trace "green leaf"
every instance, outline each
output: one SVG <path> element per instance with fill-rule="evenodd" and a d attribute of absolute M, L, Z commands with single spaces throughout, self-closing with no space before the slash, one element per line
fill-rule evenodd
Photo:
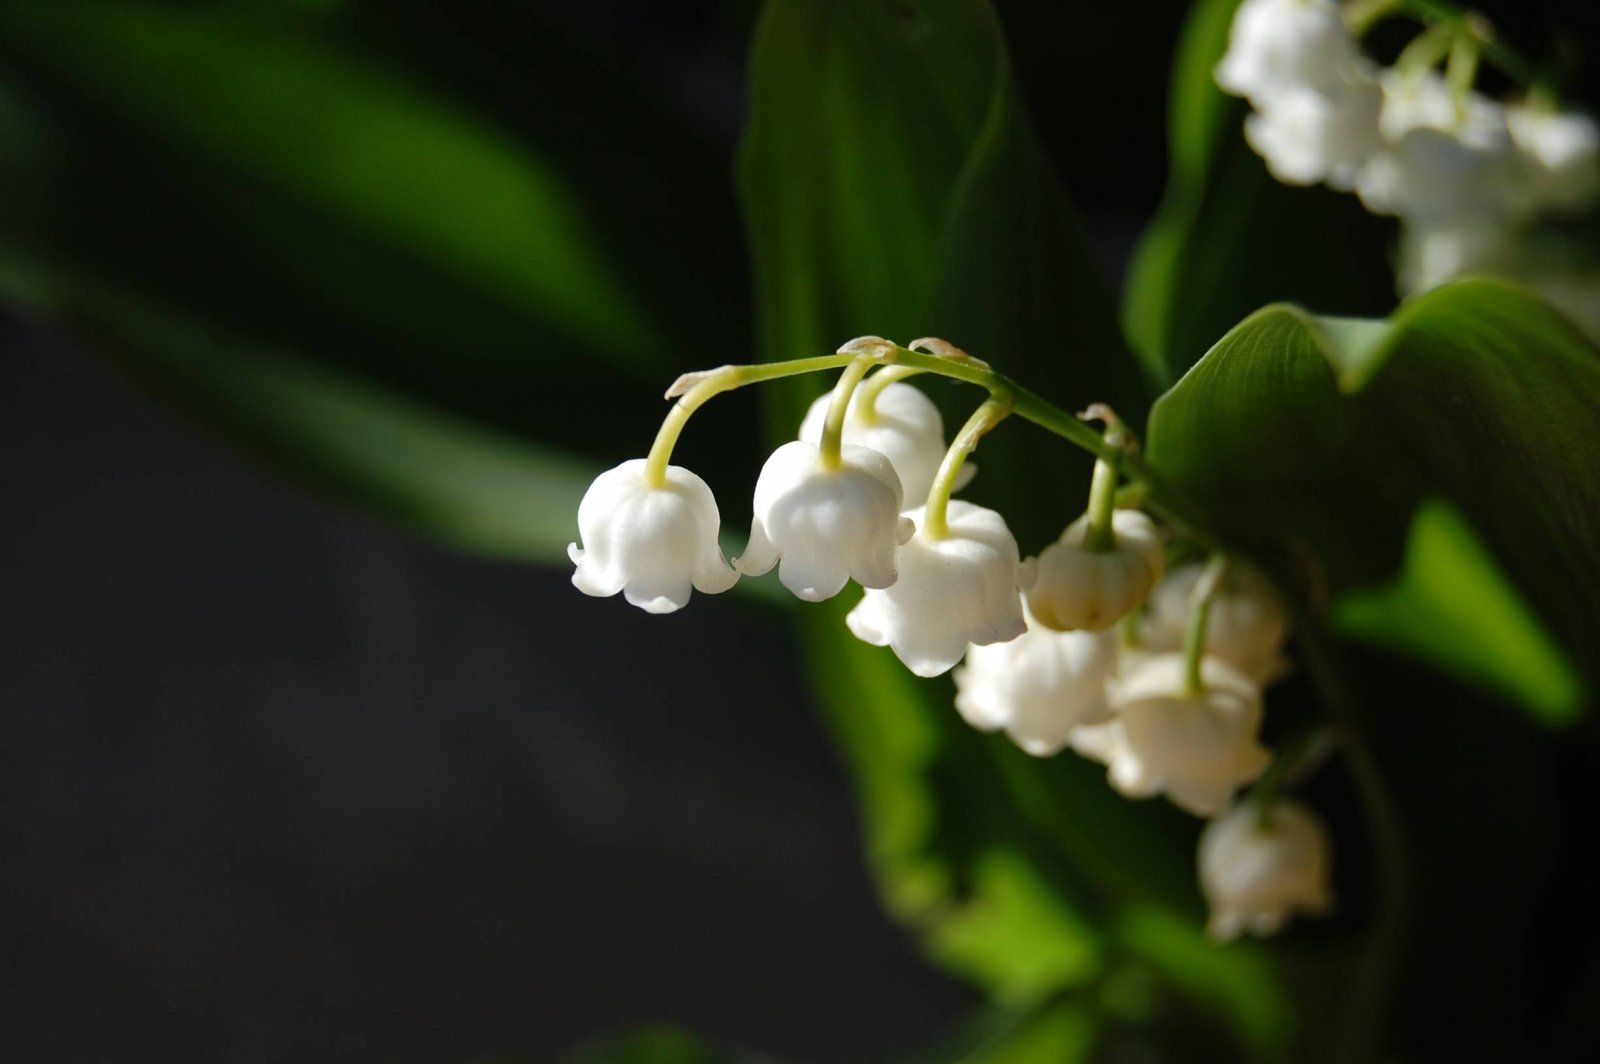
<path fill-rule="evenodd" d="M 1354 196 L 1319 188 L 1294 188 L 1277 183 L 1242 137 L 1246 105 L 1218 90 L 1211 73 L 1224 52 L 1237 0 L 1201 0 L 1193 6 L 1175 60 L 1170 91 L 1168 187 L 1159 210 L 1142 237 L 1129 269 L 1123 300 L 1123 326 L 1149 377 L 1164 388 L 1178 378 L 1224 331 L 1257 306 L 1280 300 L 1299 301 L 1324 314 L 1381 314 L 1394 302 L 1385 249 L 1391 238 L 1389 224 L 1366 213 Z"/>
<path fill-rule="evenodd" d="M 1585 669 L 1592 692 L 1597 664 L 1588 649 L 1600 620 L 1600 448 L 1600 354 L 1561 317 L 1534 296 L 1501 283 L 1467 280 L 1408 301 L 1387 323 L 1328 322 L 1289 306 L 1268 307 L 1231 330 L 1153 409 L 1148 444 L 1150 462 L 1180 486 L 1228 540 L 1312 571 L 1312 589 L 1329 597 L 1388 582 L 1400 571 L 1414 516 L 1425 499 L 1439 497 L 1461 514 L 1482 551 L 1425 523 L 1412 545 L 1435 556 L 1414 558 L 1402 583 L 1413 609 L 1426 602 L 1435 623 L 1479 604 L 1510 610 L 1472 624 L 1477 642 L 1522 638 L 1531 655 L 1496 655 L 1495 676 L 1534 712 L 1570 716 L 1575 705 L 1566 679 Z M 1525 615 L 1494 588 L 1515 589 L 1556 644 L 1530 638 Z M 1446 665 L 1467 679 L 1481 680 L 1491 661 L 1454 653 Z M 1417 650 L 1416 637 L 1401 626 L 1383 634 L 1403 649 Z"/>
<path fill-rule="evenodd" d="M 1554 726 L 1573 723 L 1582 708 L 1582 681 L 1538 618 L 1499 569 L 1468 523 L 1448 503 L 1428 499 L 1416 511 L 1408 538 L 1402 572 L 1392 586 L 1349 592 L 1336 602 L 1332 620 L 1336 630 L 1345 635 L 1408 652 L 1455 675 L 1481 683 L 1521 702 Z"/>
<path fill-rule="evenodd" d="M 1132 416 L 1139 408 L 1138 374 L 1118 338 L 1109 300 L 1066 200 L 1023 111 L 992 11 L 974 0 L 774 1 L 764 11 L 752 50 L 749 123 L 740 159 L 741 186 L 755 255 L 763 355 L 772 358 L 817 354 L 863 332 L 900 339 L 939 334 L 1066 405 L 1108 399 Z M 1040 762 L 1002 738 L 975 733 L 953 711 L 949 682 L 918 681 L 884 649 L 868 647 L 851 637 L 842 620 L 846 604 L 834 603 L 801 611 L 805 645 L 825 718 L 856 777 L 873 865 L 892 911 L 922 932 L 932 956 L 1010 1003 L 1026 1002 L 1100 978 L 1119 945 L 1107 934 L 1108 914 L 1129 897 L 1196 924 L 1201 913 L 1191 865 L 1196 825 L 1161 803 L 1129 803 L 1107 787 L 1104 768 L 1068 754 Z M 1022 424 L 1007 424 L 985 440 L 969 497 L 1000 509 L 1030 552 L 1082 510 L 1089 464 L 1064 445 Z M 780 393 L 773 436 L 788 437 L 806 402 L 826 385 L 805 382 Z M 963 417 L 983 396 L 934 382 L 928 391 Z"/>
<path fill-rule="evenodd" d="M 653 1023 L 587 1042 L 559 1055 L 560 1064 L 737 1064 L 741 1061 L 754 1062 L 764 1058 L 753 1055 L 726 1052 L 710 1045 L 688 1030 L 671 1023 Z"/>

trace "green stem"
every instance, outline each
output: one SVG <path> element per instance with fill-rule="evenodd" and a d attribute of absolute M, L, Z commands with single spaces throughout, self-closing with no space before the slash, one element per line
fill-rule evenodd
<path fill-rule="evenodd" d="M 1358 39 L 1362 37 L 1381 21 L 1399 13 L 1403 5 L 1403 0 L 1350 0 L 1343 6 L 1341 14 L 1352 35 Z"/>
<path fill-rule="evenodd" d="M 1386 1004 L 1396 983 L 1411 902 L 1412 876 L 1405 835 L 1397 814 L 1395 800 L 1364 739 L 1357 702 L 1348 689 L 1331 640 L 1319 621 L 1303 610 L 1297 620 L 1298 644 L 1311 681 L 1341 736 L 1349 770 L 1367 821 L 1374 851 L 1378 909 L 1370 945 L 1362 961 L 1362 972 L 1350 982 L 1351 989 L 1345 1022 L 1339 1025 L 1345 1038 L 1335 1059 L 1354 1061 L 1374 1060 Z"/>
<path fill-rule="evenodd" d="M 1530 86 L 1540 80 L 1537 67 L 1519 53 L 1501 42 L 1490 23 L 1480 15 L 1459 8 L 1442 0 L 1401 0 L 1400 7 L 1403 11 L 1431 25 L 1449 27 L 1456 36 L 1473 38 L 1481 48 L 1483 56 L 1503 72 L 1524 86 Z"/>
<path fill-rule="evenodd" d="M 866 424 L 875 423 L 877 416 L 876 404 L 880 395 L 891 384 L 928 371 L 923 369 L 906 366 L 893 366 L 880 369 L 865 380 L 859 388 L 856 403 L 857 416 Z"/>
<path fill-rule="evenodd" d="M 859 356 L 845 368 L 834 388 L 827 413 L 819 448 L 819 458 L 824 469 L 837 470 L 842 464 L 842 436 L 844 424 L 852 395 L 864 376 L 875 364 L 870 356 Z"/>
<path fill-rule="evenodd" d="M 1205 688 L 1202 669 L 1209 616 L 1214 601 L 1228 574 L 1230 560 L 1226 554 L 1214 551 L 1194 588 L 1189 622 L 1184 643 L 1184 681 L 1186 694 L 1194 698 L 1203 695 Z"/>
<path fill-rule="evenodd" d="M 1117 542 L 1114 526 L 1114 516 L 1116 508 L 1118 476 L 1126 435 L 1123 425 L 1109 407 L 1098 405 L 1085 413 L 1084 417 L 1099 417 L 1105 419 L 1107 427 L 1103 439 L 1113 450 L 1111 456 L 1097 458 L 1093 472 L 1086 514 L 1088 523 L 1082 544 L 1084 550 L 1097 553 L 1109 552 L 1115 549 Z"/>
<path fill-rule="evenodd" d="M 1481 44 L 1476 38 L 1464 35 L 1453 40 L 1446 67 L 1447 83 L 1457 102 L 1458 112 L 1461 118 L 1465 118 L 1465 100 L 1475 84 L 1479 61 Z"/>
<path fill-rule="evenodd" d="M 929 492 L 921 532 L 927 539 L 941 539 L 948 535 L 947 508 L 957 477 L 966 458 L 976 447 L 981 437 L 1007 417 L 1011 412 L 1010 396 L 1003 392 L 994 392 L 991 397 L 978 407 L 958 433 L 944 457 Z"/>

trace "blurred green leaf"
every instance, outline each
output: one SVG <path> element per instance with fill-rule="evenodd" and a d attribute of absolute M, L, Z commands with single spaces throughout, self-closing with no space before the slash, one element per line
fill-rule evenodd
<path fill-rule="evenodd" d="M 729 1053 L 713 1047 L 688 1030 L 671 1023 L 645 1024 L 637 1028 L 584 1043 L 560 1055 L 559 1064 L 741 1064 L 753 1064 L 763 1058 L 754 1055 Z"/>
<path fill-rule="evenodd" d="M 1493 587 L 1514 588 L 1564 650 L 1568 665 L 1545 653 L 1469 661 L 1471 646 L 1528 636 L 1518 611 L 1474 618 L 1475 609 L 1448 609 L 1452 622 L 1472 629 L 1444 664 L 1467 679 L 1480 680 L 1488 667 L 1535 712 L 1571 714 L 1574 699 L 1565 691 L 1574 666 L 1593 672 L 1592 638 L 1600 623 L 1600 450 L 1600 354 L 1555 311 L 1522 290 L 1494 282 L 1467 280 L 1438 289 L 1405 304 L 1386 324 L 1319 320 L 1292 306 L 1268 307 L 1241 323 L 1153 408 L 1148 443 L 1150 461 L 1186 491 L 1224 536 L 1313 571 L 1312 591 L 1329 597 L 1391 580 L 1400 568 L 1408 531 L 1423 499 L 1437 495 L 1460 512 L 1487 553 L 1468 551 L 1459 538 L 1427 533 L 1412 541 L 1416 549 L 1450 553 L 1412 563 L 1402 586 L 1411 592 L 1411 605 L 1447 609 L 1438 591 L 1445 579 L 1474 606 L 1508 606 Z M 1400 626 L 1382 634 L 1400 649 L 1416 649 L 1414 637 Z M 1491 558 L 1504 577 L 1485 575 Z"/>
<path fill-rule="evenodd" d="M 1213 82 L 1212 69 L 1224 53 L 1237 0 L 1201 0 L 1192 7 L 1173 67 L 1169 111 L 1169 180 L 1161 207 L 1142 237 L 1128 272 L 1123 301 L 1122 324 L 1150 379 L 1163 387 L 1171 384 L 1230 327 L 1257 306 L 1288 299 L 1329 314 L 1381 314 L 1394 304 L 1393 285 L 1388 268 L 1389 223 L 1368 214 L 1354 196 L 1319 188 L 1292 188 L 1275 181 L 1242 136 L 1246 104 L 1222 93 Z"/>
<path fill-rule="evenodd" d="M 1334 604 L 1334 628 L 1343 634 L 1407 652 L 1463 678 L 1476 680 L 1523 703 L 1552 725 L 1572 724 L 1581 710 L 1582 681 L 1462 517 L 1446 503 L 1429 499 L 1418 508 L 1412 521 L 1401 574 L 1392 586 L 1350 591 Z"/>
<path fill-rule="evenodd" d="M 565 546 L 575 538 L 577 505 L 597 469 L 585 463 L 471 424 L 280 352 L 252 348 L 167 314 L 111 298 L 88 300 L 79 295 L 62 311 L 65 319 L 120 367 L 156 393 L 212 424 L 220 434 L 323 496 L 383 516 L 451 545 L 519 560 L 547 561 L 565 559 Z"/>
<path fill-rule="evenodd" d="M 1140 407 L 1138 373 L 1119 339 L 1111 302 L 1016 93 L 1003 41 L 991 9 L 975 0 L 774 1 L 764 11 L 752 49 L 749 124 L 740 159 L 741 186 L 755 253 L 762 352 L 767 359 L 815 354 L 868 332 L 904 340 L 939 334 L 1067 405 L 1108 399 L 1134 417 Z M 1194 822 L 1159 803 L 1127 803 L 1107 787 L 1103 768 L 1068 754 L 1042 762 L 1028 757 L 1003 738 L 975 733 L 953 712 L 949 683 L 916 680 L 890 654 L 854 640 L 841 621 L 847 603 L 833 603 L 799 615 L 823 712 L 857 780 L 873 864 L 893 912 L 925 933 L 930 954 L 1007 1002 L 1020 1005 L 1098 979 L 1118 945 L 1106 934 L 1107 914 L 1132 898 L 1196 924 L 1201 911 L 1191 868 Z M 1007 425 L 984 441 L 970 498 L 1000 508 L 1029 551 L 1081 510 L 1089 466 L 1082 456 L 1024 425 Z M 786 436 L 821 383 L 809 382 L 781 393 L 773 435 Z M 961 416 L 983 397 L 934 382 L 928 391 Z M 1271 996 L 1270 984 L 1243 990 Z"/>

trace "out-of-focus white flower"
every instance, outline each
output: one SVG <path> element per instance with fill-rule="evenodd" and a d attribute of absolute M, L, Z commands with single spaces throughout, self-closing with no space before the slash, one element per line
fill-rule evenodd
<path fill-rule="evenodd" d="M 1254 569 L 1236 564 L 1212 599 L 1207 619 L 1205 653 L 1226 662 L 1259 686 L 1281 677 L 1288 667 L 1282 651 L 1289 624 L 1288 609 L 1270 583 Z M 1154 652 L 1175 652 L 1183 648 L 1192 612 L 1194 591 L 1205 570 L 1204 564 L 1192 563 L 1176 568 L 1154 587 L 1139 630 L 1142 648 Z"/>
<path fill-rule="evenodd" d="M 1213 73 L 1219 85 L 1228 93 L 1249 98 L 1258 108 L 1271 105 L 1286 88 L 1309 88 L 1331 93 L 1340 89 L 1363 64 L 1358 44 L 1341 17 L 1338 5 L 1331 0 L 1245 0 L 1236 12 L 1230 31 L 1229 48 Z"/>
<path fill-rule="evenodd" d="M 1380 78 L 1384 98 L 1378 124 L 1386 146 L 1374 155 L 1357 176 L 1356 189 L 1367 208 L 1375 213 L 1399 215 L 1408 219 L 1456 219 L 1475 214 L 1497 215 L 1517 208 L 1520 201 L 1518 160 L 1502 106 L 1472 91 L 1458 97 L 1435 71 L 1407 72 L 1385 71 Z"/>
<path fill-rule="evenodd" d="M 890 459 L 903 487 L 903 503 L 909 507 L 924 503 L 946 450 L 942 418 L 936 406 L 922 391 L 910 384 L 897 382 L 887 385 L 877 396 L 870 418 L 864 413 L 862 388 L 856 389 L 847 408 L 842 435 L 843 443 L 875 450 Z M 801 424 L 798 439 L 820 445 L 831 396 L 827 394 L 815 399 Z"/>
<path fill-rule="evenodd" d="M 1469 273 L 1486 273 L 1512 277 L 1517 271 L 1522 249 L 1517 230 L 1499 217 L 1482 215 L 1408 222 L 1402 227 L 1397 268 L 1398 290 L 1407 295 L 1425 291 Z"/>
<path fill-rule="evenodd" d="M 1137 510 L 1115 510 L 1112 525 L 1117 544 L 1107 551 L 1091 551 L 1082 546 L 1088 529 L 1087 515 L 1072 523 L 1038 558 L 1036 577 L 1028 593 L 1028 604 L 1038 622 L 1054 630 L 1106 630 L 1141 603 L 1164 570 L 1164 552 L 1158 530 L 1148 517 Z"/>
<path fill-rule="evenodd" d="M 925 533 L 923 507 L 907 512 L 918 530 L 899 550 L 899 578 L 888 588 L 868 590 L 846 619 L 856 637 L 876 646 L 889 646 L 913 673 L 925 677 L 943 674 L 960 661 L 969 644 L 980 646 L 1014 639 L 1026 630 L 1018 589 L 1029 573 L 1019 562 L 1019 549 L 1001 514 L 958 500 L 949 502 L 947 513 L 948 535 L 930 539 Z"/>
<path fill-rule="evenodd" d="M 1115 637 L 1107 633 L 1055 632 L 1028 618 L 1027 631 L 1007 642 L 968 648 L 964 665 L 955 671 L 957 709 L 968 723 L 986 732 L 1004 729 L 1023 751 L 1035 756 L 1050 756 L 1066 745 L 1074 728 L 1099 724 L 1111 718 L 1105 687 L 1118 667 Z"/>
<path fill-rule="evenodd" d="M 1212 911 L 1208 931 L 1214 939 L 1228 942 L 1244 932 L 1263 937 L 1277 932 L 1295 912 L 1322 914 L 1331 906 L 1329 842 L 1325 828 L 1315 814 L 1301 804 L 1277 799 L 1263 812 L 1248 802 L 1228 811 L 1207 825 L 1199 841 L 1198 864 L 1200 884 Z"/>
<path fill-rule="evenodd" d="M 822 601 L 838 593 L 850 577 L 870 588 L 885 588 L 896 581 L 896 549 L 914 532 L 910 521 L 901 516 L 901 484 L 888 458 L 873 450 L 848 444 L 842 447 L 839 468 L 825 468 L 817 445 L 795 440 L 778 448 L 764 465 L 755 488 L 753 518 L 749 545 L 733 565 L 745 575 L 761 575 L 778 563 L 780 582 L 803 601 Z"/>
<path fill-rule="evenodd" d="M 568 555 L 576 567 L 572 584 L 588 595 L 603 597 L 622 591 L 628 602 L 651 613 L 670 613 L 685 606 L 693 588 L 706 593 L 723 592 L 737 582 L 739 574 L 728 565 L 718 545 L 719 513 L 713 494 L 702 479 L 683 467 L 667 466 L 665 484 L 655 488 L 644 480 L 645 459 L 633 459 L 599 475 L 584 494 L 577 515 L 582 544 L 569 544 Z"/>
<path fill-rule="evenodd" d="M 1324 182 L 1337 189 L 1351 190 L 1361 168 L 1381 145 L 1377 124 L 1383 97 L 1375 79 L 1364 72 L 1334 92 L 1294 85 L 1283 87 L 1245 120 L 1245 137 L 1253 149 L 1262 156 L 1274 177 L 1287 184 L 1308 185 Z"/>
<path fill-rule="evenodd" d="M 1070 739 L 1076 751 L 1108 764 L 1111 785 L 1125 795 L 1139 799 L 1164 793 L 1175 805 L 1195 815 L 1210 816 L 1227 806 L 1238 787 L 1258 777 L 1270 762 L 1270 753 L 1257 742 L 1262 710 L 1259 689 L 1246 677 L 1222 661 L 1209 657 L 1202 660 L 1203 691 L 1193 696 L 1185 688 L 1183 654 L 1162 654 L 1134 659 L 1122 677 L 1109 686 L 1109 702 L 1115 715 L 1108 724 L 1077 729 Z"/>
<path fill-rule="evenodd" d="M 1589 116 L 1573 112 L 1559 112 L 1522 105 L 1506 107 L 1505 116 L 1511 138 L 1522 154 L 1524 191 L 1528 209 L 1561 213 L 1576 211 L 1591 205 L 1600 191 L 1600 130 Z"/>

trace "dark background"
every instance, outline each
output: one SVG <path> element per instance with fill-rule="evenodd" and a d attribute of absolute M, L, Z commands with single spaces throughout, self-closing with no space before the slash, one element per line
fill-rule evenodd
<path fill-rule="evenodd" d="M 180 422 L 61 338 L 10 315 L 0 329 L 0 792 L 0 1058 L 9 1061 L 463 1061 L 503 1052 L 540 1060 L 578 1039 L 632 1021 L 668 1017 L 723 1039 L 817 1060 L 876 1060 L 936 1038 L 974 1001 L 919 960 L 913 943 L 882 914 L 864 866 L 847 782 L 813 718 L 782 616 L 744 602 L 703 597 L 670 621 L 576 594 L 565 574 L 463 557 L 306 499 Z M 1166 70 L 1183 3 L 1106 5 L 1000 4 L 1035 116 L 1113 274 L 1161 194 Z M 614 43 L 619 62 L 648 62 L 730 165 L 740 120 L 742 50 L 754 10 L 743 4 L 637 2 L 531 8 L 528 29 Z M 415 58 L 436 77 L 508 24 L 505 5 L 462 5 L 458 38 Z M 1496 15 L 1536 48 L 1558 26 L 1596 18 L 1589 5 L 1503 5 Z M 726 188 L 695 191 L 725 204 L 716 246 L 738 247 L 730 177 Z M 750 308 L 736 303 L 716 325 L 722 336 L 749 332 Z M 533 80 L 506 40 L 484 63 Z"/>

